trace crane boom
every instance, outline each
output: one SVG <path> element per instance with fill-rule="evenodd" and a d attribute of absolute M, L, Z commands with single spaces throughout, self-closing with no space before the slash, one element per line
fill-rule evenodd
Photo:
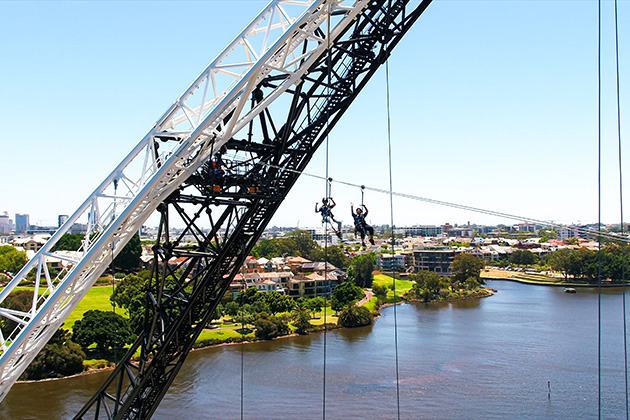
<path fill-rule="evenodd" d="M 325 36 L 316 33 L 332 13 L 341 12 L 331 31 L 330 36 L 340 33 L 367 4 L 367 0 L 353 2 L 316 0 L 273 0 L 199 76 L 167 110 L 147 134 L 4 289 L 0 293 L 0 316 L 17 322 L 17 327 L 5 337 L 0 331 L 0 399 L 4 398 L 9 389 L 103 272 L 107 266 L 159 205 L 218 149 L 260 112 L 264 105 L 298 82 L 308 68 L 327 48 Z M 51 276 L 45 259 L 54 255 L 52 248 L 72 226 L 83 221 L 87 225 L 80 257 L 56 276 Z M 32 272 L 35 278 L 35 289 L 30 312 L 21 312 L 1 307 L 5 299 Z M 252 92 L 262 79 L 271 75 L 282 75 L 285 79 L 264 100 L 259 108 L 244 112 Z"/>
<path fill-rule="evenodd" d="M 116 255 L 155 210 L 160 216 L 151 277 L 145 298 L 141 333 L 99 390 L 76 415 L 75 419 L 150 419 L 246 257 L 308 163 L 335 124 L 432 0 L 421 0 L 412 7 L 410 0 L 273 0 L 164 113 L 151 130 L 6 288 L 0 292 L 0 316 L 18 323 L 16 329 L 5 337 L 0 333 L 0 398 L 4 397 L 11 386 Z M 88 226 L 78 258 L 53 277 L 44 262 L 58 240 L 76 224 L 84 222 Z M 31 311 L 22 312 L 1 306 L 5 299 L 28 275 L 36 280 Z M 175 218 L 185 227 L 176 234 L 170 229 Z M 213 167 L 225 168 L 225 179 L 218 180 Z"/>

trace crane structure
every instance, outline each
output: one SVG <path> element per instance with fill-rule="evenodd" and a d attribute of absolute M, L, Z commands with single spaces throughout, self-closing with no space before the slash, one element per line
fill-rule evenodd
<path fill-rule="evenodd" d="M 257 16 L 164 113 L 149 132 L 0 293 L 0 318 L 17 325 L 11 332 L 0 331 L 0 398 L 4 397 L 13 384 L 128 241 L 154 211 L 160 216 L 153 266 L 138 337 L 99 390 L 76 415 L 75 419 L 150 419 L 246 257 L 319 146 L 401 39 L 433 0 L 369 0 L 274 0 Z M 84 224 L 87 230 L 77 258 L 53 252 L 54 245 L 77 224 Z M 35 282 L 30 311 L 25 312 L 5 307 L 4 300 L 26 278 Z M 50 273 L 45 258 L 53 256 L 67 262 L 59 273 Z M 171 226 L 185 226 L 173 235 Z M 190 243 L 183 238 L 191 234 L 196 240 Z"/>

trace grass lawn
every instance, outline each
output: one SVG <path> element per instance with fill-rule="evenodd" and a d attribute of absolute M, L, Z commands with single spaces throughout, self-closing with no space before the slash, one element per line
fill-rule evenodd
<path fill-rule="evenodd" d="M 109 299 L 112 293 L 112 288 L 110 284 L 109 286 L 96 286 L 91 288 L 86 295 L 77 305 L 64 322 L 63 328 L 67 329 L 71 329 L 75 322 L 83 317 L 83 314 L 89 310 L 112 311 L 112 306 Z M 125 317 L 127 317 L 126 311 L 116 307 L 116 313 Z M 28 290 L 33 291 L 33 287 L 20 287 L 15 290 Z"/>
<path fill-rule="evenodd" d="M 83 314 L 89 310 L 112 311 L 112 306 L 109 299 L 112 293 L 112 287 L 111 286 L 97 286 L 91 288 L 83 299 L 79 302 L 77 306 L 67 318 L 64 324 L 64 328 L 71 329 L 75 322 L 83 317 Z M 126 311 L 117 307 L 116 309 L 116 313 L 122 316 L 127 317 Z"/>
<path fill-rule="evenodd" d="M 393 278 L 387 275 L 383 274 L 376 274 L 374 278 L 373 284 L 384 286 L 388 288 L 388 299 L 394 297 L 393 290 L 390 289 L 390 287 L 393 283 Z M 414 282 L 413 281 L 396 279 L 396 293 L 398 297 L 406 293 L 411 289 Z"/>
<path fill-rule="evenodd" d="M 326 315 L 326 323 L 329 324 L 337 324 L 338 322 L 338 317 L 334 315 L 334 311 L 331 310 L 333 309 L 327 308 Z M 309 322 L 314 325 L 323 325 L 324 323 L 323 310 L 322 312 L 316 313 L 315 314 L 316 318 L 311 318 Z"/>
<path fill-rule="evenodd" d="M 201 332 L 201 333 L 197 340 L 197 341 L 206 340 L 219 339 L 224 340 L 228 338 L 240 338 L 241 334 L 235 330 L 205 330 Z M 250 333 L 245 335 L 245 337 L 254 337 L 254 333 Z"/>
<path fill-rule="evenodd" d="M 376 306 L 378 301 L 378 297 L 374 297 L 368 301 L 361 306 L 368 308 L 371 312 L 375 312 L 376 310 Z"/>

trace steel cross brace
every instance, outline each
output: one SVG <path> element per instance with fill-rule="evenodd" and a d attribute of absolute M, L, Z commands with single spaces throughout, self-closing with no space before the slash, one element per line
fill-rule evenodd
<path fill-rule="evenodd" d="M 253 123 L 249 125 L 246 140 L 230 139 L 216 156 L 228 169 L 227 181 L 216 192 L 208 166 L 202 167 L 158 208 L 162 216 L 155 251 L 153 275 L 147 294 L 143 332 L 105 383 L 74 419 L 148 419 L 154 413 L 198 337 L 247 256 L 315 151 L 394 47 L 432 1 L 424 1 L 408 13 L 408 1 L 381 0 L 372 2 L 348 29 L 333 40 L 327 53 L 320 56 L 297 86 L 284 94 L 291 97 L 289 110 L 280 108 L 274 121 L 271 107 L 258 115 L 258 132 Z M 169 230 L 173 212 L 186 224 L 178 238 L 170 239 Z M 273 89 L 275 83 L 283 83 L 279 78 L 262 79 L 257 89 Z M 183 233 L 195 233 L 197 246 L 182 245 Z M 174 257 L 187 257 L 186 266 L 169 267 L 169 260 Z M 253 90 L 251 107 L 258 106 L 260 96 Z M 141 348 L 141 359 L 135 363 L 132 356 Z M 202 216 L 208 219 L 209 229 L 201 227 Z"/>

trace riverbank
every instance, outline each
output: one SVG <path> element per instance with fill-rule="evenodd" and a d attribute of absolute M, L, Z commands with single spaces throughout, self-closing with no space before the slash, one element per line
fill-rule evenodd
<path fill-rule="evenodd" d="M 509 281 L 532 285 L 543 286 L 559 287 L 582 288 L 589 288 L 598 287 L 598 284 L 567 282 L 562 282 L 539 280 L 530 279 L 517 276 L 511 277 L 503 277 L 481 276 L 485 281 L 489 280 L 498 281 Z M 601 286 L 606 288 L 617 287 L 623 287 L 623 283 L 616 283 L 604 281 Z M 630 286 L 627 283 L 626 286 Z"/>
<path fill-rule="evenodd" d="M 481 288 L 483 289 L 469 294 L 468 295 L 452 296 L 444 298 L 441 298 L 429 301 L 425 301 L 421 299 L 409 299 L 405 302 L 416 303 L 416 302 L 423 303 L 448 303 L 462 301 L 477 299 L 480 299 L 494 295 L 497 291 L 495 289 L 487 288 Z"/>
<path fill-rule="evenodd" d="M 231 337 L 224 339 L 198 339 L 194 345 L 192 351 L 202 350 L 226 346 L 242 344 L 251 344 L 268 340 L 256 339 L 251 336 L 242 336 L 240 337 Z M 88 365 L 84 371 L 73 375 L 56 378 L 49 378 L 38 380 L 17 381 L 17 383 L 29 383 L 47 381 L 55 381 L 73 378 L 80 376 L 103 372 L 111 371 L 116 367 L 113 364 L 105 367 L 99 362 L 94 369 Z M 463 296 L 455 296 L 433 300 L 425 303 L 444 303 L 476 299 L 492 296 L 496 290 L 490 289 L 483 289 L 483 292 L 473 293 Z M 374 319 L 375 320 L 381 317 L 383 309 L 397 304 L 423 302 L 421 299 L 408 299 L 399 297 L 398 302 L 387 302 L 375 309 L 377 314 Z M 341 325 L 328 323 L 326 328 L 321 324 L 316 324 L 306 335 L 314 334 L 337 329 L 344 328 Z M 370 290 L 359 304 L 366 305 L 371 299 L 376 299 Z M 273 338 L 272 340 L 295 337 L 300 335 L 292 332 L 292 334 L 284 335 Z M 211 329 L 207 328 L 205 331 L 216 331 L 231 330 L 235 328 L 230 327 L 223 329 Z"/>

